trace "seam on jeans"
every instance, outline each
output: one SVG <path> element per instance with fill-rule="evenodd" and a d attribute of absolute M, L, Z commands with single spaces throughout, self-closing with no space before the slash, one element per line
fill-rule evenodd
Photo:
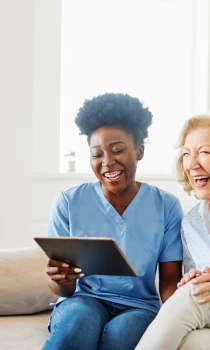
<path fill-rule="evenodd" d="M 51 324 L 53 323 L 53 318 L 58 316 L 59 318 L 56 323 L 55 322 L 53 328 L 54 330 L 59 322 L 60 322 L 61 318 L 61 313 L 59 309 L 57 309 L 59 308 L 55 306 L 55 309 L 53 310 L 53 314 L 51 315 L 52 317 L 50 321 L 50 332 L 52 332 Z"/>
<path fill-rule="evenodd" d="M 106 332 L 108 325 L 106 324 L 103 330 L 103 331 L 99 345 L 102 345 L 104 343 L 104 339 L 106 335 Z"/>

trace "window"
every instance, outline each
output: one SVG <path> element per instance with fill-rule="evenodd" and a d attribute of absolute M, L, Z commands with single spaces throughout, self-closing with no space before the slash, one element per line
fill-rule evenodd
<path fill-rule="evenodd" d="M 153 124 L 150 129 L 148 142 L 146 146 L 144 159 L 138 165 L 139 171 L 145 174 L 171 174 L 175 152 L 174 147 L 180 128 L 185 120 L 193 114 L 207 111 L 208 101 L 209 7 L 209 0 L 138 0 L 80 0 L 74 1 L 62 0 L 61 78 L 61 172 L 65 169 L 64 159 L 63 155 L 71 149 L 76 152 L 76 167 L 78 172 L 90 172 L 89 155 L 86 138 L 78 135 L 78 130 L 74 124 L 74 117 L 85 99 L 107 92 L 118 92 L 127 93 L 138 98 L 148 106 L 153 114 Z"/>

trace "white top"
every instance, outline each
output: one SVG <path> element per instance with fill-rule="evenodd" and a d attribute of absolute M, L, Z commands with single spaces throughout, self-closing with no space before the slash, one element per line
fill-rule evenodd
<path fill-rule="evenodd" d="M 192 268 L 195 268 L 199 270 L 203 270 L 206 266 L 210 266 L 210 201 L 203 200 L 198 202 L 186 215 L 183 219 L 182 223 L 182 227 L 181 231 L 183 244 L 183 253 L 184 271 L 187 272 Z"/>

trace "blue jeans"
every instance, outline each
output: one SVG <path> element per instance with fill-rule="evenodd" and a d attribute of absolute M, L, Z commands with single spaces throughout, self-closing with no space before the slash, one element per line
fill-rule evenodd
<path fill-rule="evenodd" d="M 84 296 L 76 296 L 65 300 L 59 305 L 54 307 L 52 314 L 50 330 L 51 334 L 45 343 L 42 350 L 117 350 L 133 350 L 149 325 L 155 317 L 156 314 L 148 310 L 130 307 L 125 310 L 119 309 L 106 304 L 100 300 L 92 297 Z"/>

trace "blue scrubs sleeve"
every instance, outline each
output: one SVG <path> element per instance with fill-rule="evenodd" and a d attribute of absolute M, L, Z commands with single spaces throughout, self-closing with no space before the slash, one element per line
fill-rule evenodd
<path fill-rule="evenodd" d="M 159 262 L 176 261 L 182 261 L 183 259 L 183 251 L 181 237 L 181 223 L 183 216 L 183 211 L 180 203 L 178 199 L 169 212 L 166 221 L 166 223 L 164 235 L 161 252 L 159 259 Z"/>
<path fill-rule="evenodd" d="M 51 212 L 49 217 L 48 228 L 48 236 L 55 237 L 61 236 L 63 237 L 68 236 L 70 235 L 69 230 L 69 216 L 68 203 L 65 198 L 63 192 L 61 192 L 57 197 L 54 202 L 52 206 Z"/>

